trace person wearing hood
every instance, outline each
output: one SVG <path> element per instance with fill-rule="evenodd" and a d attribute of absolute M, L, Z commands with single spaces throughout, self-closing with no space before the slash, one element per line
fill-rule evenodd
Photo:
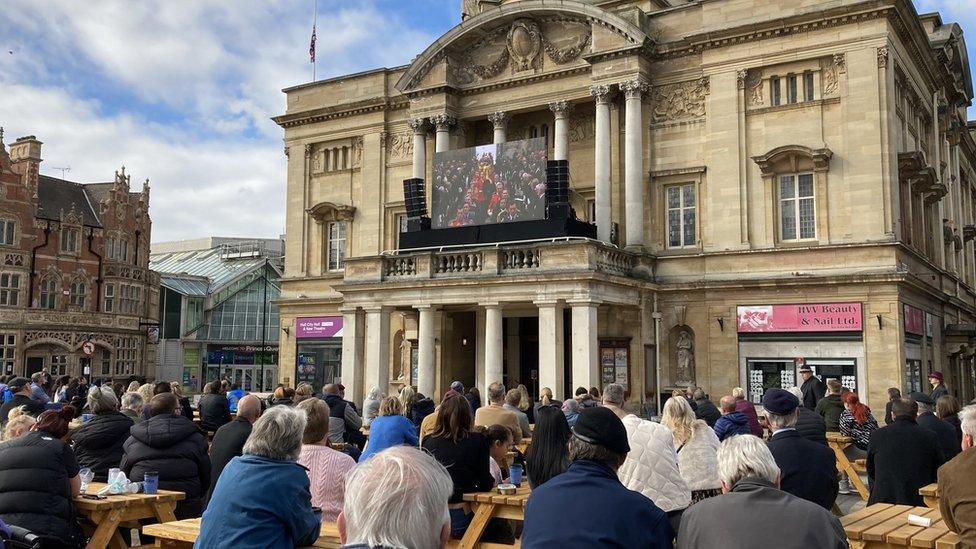
<path fill-rule="evenodd" d="M 119 467 L 131 480 L 140 481 L 147 472 L 156 472 L 159 476 L 159 489 L 183 492 L 186 497 L 177 504 L 175 515 L 179 519 L 200 517 L 204 492 L 210 486 L 211 466 L 206 438 L 195 424 L 184 417 L 177 397 L 171 393 L 162 393 L 153 397 L 149 403 L 150 419 L 132 427 L 130 431 L 131 435 L 123 446 L 124 453 Z"/>
<path fill-rule="evenodd" d="M 562 406 L 562 411 L 566 418 L 568 424 L 571 429 L 574 427 L 578 419 L 581 407 L 579 401 L 574 398 L 565 400 Z"/>
<path fill-rule="evenodd" d="M 109 469 L 118 467 L 123 454 L 123 444 L 128 438 L 134 421 L 130 418 L 118 411 L 118 401 L 114 392 L 109 386 L 90 388 L 87 397 L 87 406 L 94 417 L 75 430 L 72 436 L 76 457 L 80 467 L 91 469 L 94 474 L 94 482 L 107 482 Z"/>
<path fill-rule="evenodd" d="M 828 394 L 817 403 L 815 411 L 824 418 L 825 424 L 828 432 L 840 432 L 840 417 L 845 410 L 842 395 L 843 386 L 839 380 L 835 379 L 828 379 L 827 384 Z"/>
<path fill-rule="evenodd" d="M 368 393 L 363 402 L 363 426 L 368 428 L 371 424 L 372 420 L 378 415 L 379 411 L 380 403 L 382 399 L 382 395 L 378 387 L 373 386 Z"/>
<path fill-rule="evenodd" d="M 748 419 L 744 413 L 736 410 L 736 398 L 730 395 L 725 395 L 720 401 L 722 416 L 716 423 L 714 429 L 716 434 L 720 441 L 735 435 L 747 435 L 752 434 L 749 425 Z"/>

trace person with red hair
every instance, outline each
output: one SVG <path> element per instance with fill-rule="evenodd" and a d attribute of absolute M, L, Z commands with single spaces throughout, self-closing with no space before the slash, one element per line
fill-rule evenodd
<path fill-rule="evenodd" d="M 871 433 L 880 427 L 878 423 L 871 413 L 870 408 L 861 402 L 857 394 L 853 392 L 848 392 L 841 397 L 845 408 L 840 417 L 839 422 L 841 435 L 852 438 L 855 443 L 845 448 L 845 453 L 850 460 L 867 458 L 868 444 Z M 850 493 L 849 479 L 845 477 L 841 484 L 840 493 Z"/>

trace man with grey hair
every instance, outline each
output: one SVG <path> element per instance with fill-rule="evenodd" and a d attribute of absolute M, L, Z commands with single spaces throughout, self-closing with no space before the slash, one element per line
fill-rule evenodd
<path fill-rule="evenodd" d="M 286 548 L 313 545 L 319 537 L 321 528 L 321 512 L 316 513 L 311 504 L 310 482 L 306 470 L 297 463 L 307 419 L 303 412 L 287 406 L 277 406 L 270 409 L 254 424 L 251 434 L 243 448 L 244 455 L 234 458 L 224 469 L 213 492 L 208 506 L 202 517 L 201 528 L 195 547 L 217 548 L 246 547 L 258 545 L 263 547 Z"/>
<path fill-rule="evenodd" d="M 345 481 L 344 505 L 337 521 L 342 547 L 348 549 L 386 548 L 443 549 L 450 536 L 450 521 L 447 502 L 453 491 L 453 481 L 445 468 L 426 452 L 408 446 L 396 446 L 375 454 L 350 472 Z"/>
<path fill-rule="evenodd" d="M 523 433 L 518 419 L 515 414 L 509 411 L 504 408 L 505 398 L 506 393 L 505 386 L 499 382 L 495 382 L 490 384 L 487 391 L 488 395 L 489 404 L 478 409 L 475 414 L 474 423 L 477 426 L 482 426 L 487 428 L 493 425 L 502 425 L 506 427 L 512 432 L 513 440 L 517 443 L 522 440 Z"/>
<path fill-rule="evenodd" d="M 145 401 L 141 394 L 137 392 L 127 392 L 122 395 L 122 413 L 137 423 L 141 422 L 143 417 L 143 413 L 145 405 Z"/>
<path fill-rule="evenodd" d="M 959 534 L 961 540 L 976 540 L 976 477 L 973 473 L 976 469 L 976 406 L 971 405 L 964 408 L 959 414 L 963 434 L 961 444 L 962 452 L 938 470 L 939 499 L 941 515 L 950 530 Z"/>
<path fill-rule="evenodd" d="M 781 471 L 780 486 L 782 490 L 800 498 L 813 502 L 827 510 L 831 510 L 838 493 L 836 458 L 832 450 L 827 447 L 803 438 L 795 427 L 798 416 L 798 410 L 802 405 L 800 399 L 792 393 L 783 389 L 773 388 L 766 391 L 763 397 L 762 402 L 770 429 L 773 433 L 768 443 L 770 451 Z"/>
<path fill-rule="evenodd" d="M 621 482 L 629 489 L 641 493 L 652 501 L 661 509 L 666 512 L 673 528 L 677 530 L 682 512 L 691 504 L 691 491 L 678 469 L 678 458 L 671 431 L 663 425 L 642 419 L 624 410 L 625 390 L 622 385 L 613 383 L 605 386 L 602 401 L 604 407 L 612 411 L 622 422 L 626 430 L 630 450 L 618 473 Z"/>
<path fill-rule="evenodd" d="M 815 547 L 819 549 L 847 549 L 848 543 L 841 522 L 828 511 L 815 504 L 792 495 L 779 489 L 780 471 L 770 451 L 760 438 L 749 436 L 736 436 L 724 441 L 718 452 L 718 470 L 724 495 L 704 500 L 689 508 L 684 514 L 677 539 L 679 547 L 690 549 L 734 546 L 739 547 L 761 547 L 774 545 L 779 549 L 805 549 Z"/>
<path fill-rule="evenodd" d="M 702 388 L 695 388 L 692 394 L 692 401 L 696 407 L 696 417 L 705 421 L 709 427 L 714 427 L 719 418 L 721 417 L 721 413 L 716 406 L 708 397 Z"/>
<path fill-rule="evenodd" d="M 91 387 L 87 396 L 87 407 L 93 417 L 73 432 L 74 450 L 79 466 L 90 468 L 94 474 L 94 480 L 98 482 L 107 482 L 109 469 L 118 467 L 123 455 L 123 444 L 127 439 L 134 423 L 132 419 L 118 411 L 119 402 L 112 388 L 106 385 L 102 387 Z"/>

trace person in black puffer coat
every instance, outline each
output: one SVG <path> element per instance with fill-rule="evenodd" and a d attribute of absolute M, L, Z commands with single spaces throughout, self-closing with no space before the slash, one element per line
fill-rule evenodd
<path fill-rule="evenodd" d="M 818 413 L 811 409 L 801 405 L 798 409 L 798 418 L 795 427 L 797 431 L 803 438 L 816 442 L 820 444 L 827 445 L 826 432 L 826 424 L 823 418 Z M 792 387 L 789 391 L 803 402 L 803 393 L 799 387 Z"/>
<path fill-rule="evenodd" d="M 131 427 L 135 424 L 132 419 L 118 411 L 118 402 L 112 388 L 104 386 L 90 389 L 87 399 L 87 406 L 94 417 L 75 431 L 72 435 L 75 453 L 80 467 L 86 467 L 92 470 L 95 482 L 106 482 L 109 469 L 118 467 L 123 454 L 123 443 L 128 439 Z"/>
<path fill-rule="evenodd" d="M 429 398 L 419 393 L 418 392 L 417 398 L 410 410 L 410 419 L 418 429 L 424 418 L 433 413 L 436 407 L 433 401 Z"/>
<path fill-rule="evenodd" d="M 206 432 L 215 432 L 223 425 L 230 422 L 230 417 L 229 404 L 226 397 L 220 393 L 220 386 L 219 382 L 213 382 L 206 385 L 204 389 L 205 394 L 201 397 L 198 407 L 200 413 L 201 427 Z"/>
<path fill-rule="evenodd" d="M 85 546 L 87 540 L 78 524 L 72 500 L 80 491 L 79 467 L 71 448 L 61 440 L 68 433 L 68 425 L 75 413 L 74 407 L 66 406 L 58 411 L 52 410 L 42 413 L 33 431 L 15 439 L 0 444 L 0 519 L 7 524 L 29 530 L 44 539 L 44 549 L 77 549 Z"/>
<path fill-rule="evenodd" d="M 150 402 L 150 419 L 132 427 L 130 437 L 124 444 L 124 453 L 120 466 L 130 480 L 141 481 L 146 472 L 158 472 L 160 489 L 184 492 L 186 498 L 178 503 L 175 515 L 180 519 L 200 517 L 204 493 L 210 484 L 211 464 L 207 451 L 207 442 L 202 432 L 189 420 L 182 416 L 178 398 L 170 392 L 154 396 Z"/>
<path fill-rule="evenodd" d="M 704 391 L 700 388 L 696 388 L 693 393 L 693 401 L 697 406 L 696 417 L 705 421 L 709 427 L 714 428 L 715 424 L 722 415 L 716 406 L 708 398 Z"/>

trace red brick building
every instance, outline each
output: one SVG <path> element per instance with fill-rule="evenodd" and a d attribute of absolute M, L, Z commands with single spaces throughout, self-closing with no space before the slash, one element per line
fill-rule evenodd
<path fill-rule="evenodd" d="M 0 132 L 0 373 L 26 375 L 47 367 L 52 374 L 86 375 L 102 379 L 122 379 L 154 373 L 158 322 L 159 276 L 148 269 L 151 222 L 149 215 L 149 188 L 147 179 L 140 192 L 130 192 L 130 177 L 122 167 L 112 182 L 81 184 L 39 174 L 42 143 L 32 135 L 15 140 L 7 151 Z"/>

